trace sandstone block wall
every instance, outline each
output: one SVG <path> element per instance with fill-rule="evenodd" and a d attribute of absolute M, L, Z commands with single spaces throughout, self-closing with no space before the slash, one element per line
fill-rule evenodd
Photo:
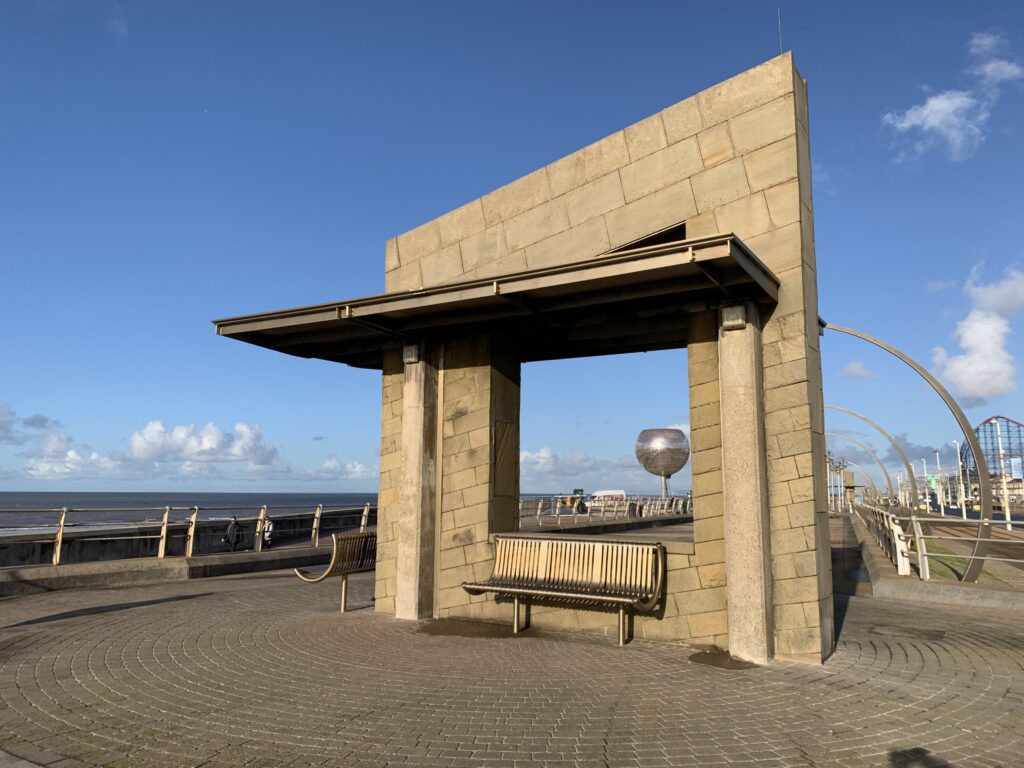
<path fill-rule="evenodd" d="M 685 221 L 688 238 L 734 231 L 781 280 L 778 305 L 762 311 L 765 430 L 767 441 L 775 648 L 778 656 L 814 662 L 829 654 L 833 643 L 831 581 L 823 464 L 823 409 L 817 327 L 817 302 L 806 85 L 786 53 L 670 107 L 386 243 L 386 291 L 396 292 L 477 277 L 489 277 L 591 258 L 654 231 Z M 445 371 L 445 409 L 450 385 L 464 389 L 468 412 L 445 419 L 445 440 L 460 438 L 444 449 L 439 610 L 449 616 L 488 611 L 486 598 L 459 597 L 456 582 L 471 570 L 475 579 L 488 574 L 491 556 L 484 535 L 506 529 L 493 493 L 496 480 L 481 461 L 492 455 L 501 416 L 486 417 L 478 410 L 486 399 L 494 408 L 503 398 L 485 394 L 489 367 L 467 365 L 461 373 Z M 726 637 L 724 593 L 726 570 L 722 529 L 721 458 L 716 350 L 706 320 L 696 316 L 690 347 L 690 395 L 696 523 L 694 551 L 686 569 L 699 584 L 703 630 L 696 636 L 688 618 L 685 638 Z M 389 462 L 382 453 L 381 520 L 388 518 Z M 387 611 L 388 583 L 378 570 L 379 609 Z M 468 436 L 488 423 L 488 449 L 482 451 L 483 432 Z M 590 624 L 595 618 L 551 618 Z M 448 433 L 457 420 L 467 431 Z M 385 430 L 381 448 L 392 446 Z"/>

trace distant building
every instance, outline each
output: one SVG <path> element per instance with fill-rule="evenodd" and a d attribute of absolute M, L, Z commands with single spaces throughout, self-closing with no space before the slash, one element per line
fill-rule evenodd
<path fill-rule="evenodd" d="M 1003 416 L 993 416 L 986 419 L 974 429 L 976 434 L 991 478 L 1001 483 L 1005 475 L 1007 490 L 1011 497 L 1011 503 L 1024 501 L 1024 424 Z M 965 443 L 961 447 L 961 458 L 965 474 L 965 480 L 969 481 L 971 495 L 977 495 L 978 472 L 975 460 L 969 446 Z M 997 506 L 1002 488 L 993 488 Z"/>

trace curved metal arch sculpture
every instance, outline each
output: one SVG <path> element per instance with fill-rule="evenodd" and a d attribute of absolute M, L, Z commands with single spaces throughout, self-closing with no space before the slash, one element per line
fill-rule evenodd
<path fill-rule="evenodd" d="M 939 395 L 955 417 L 974 456 L 979 476 L 979 486 L 982 509 L 974 548 L 961 580 L 967 582 L 973 582 L 977 580 L 984 563 L 982 559 L 988 552 L 991 538 L 992 504 L 992 491 L 988 467 L 979 442 L 972 426 L 955 400 L 943 385 L 914 360 L 900 351 L 880 340 L 862 332 L 848 328 L 827 323 L 819 318 L 819 323 L 822 327 L 859 338 L 873 344 L 895 356 L 915 370 Z"/>
<path fill-rule="evenodd" d="M 883 463 L 874 451 L 866 444 L 847 435 L 839 433 L 826 431 L 824 435 L 846 440 L 856 445 L 866 452 L 873 461 L 878 465 L 882 472 L 888 488 L 890 498 L 894 496 L 894 487 L 889 473 Z"/>
<path fill-rule="evenodd" d="M 906 454 L 890 434 L 878 424 L 861 414 L 851 409 L 841 406 L 826 404 L 825 408 L 847 413 L 860 419 L 877 430 L 890 444 L 901 460 L 908 474 L 908 478 L 911 486 L 911 496 L 916 507 L 918 496 L 918 491 L 915 474 Z"/>

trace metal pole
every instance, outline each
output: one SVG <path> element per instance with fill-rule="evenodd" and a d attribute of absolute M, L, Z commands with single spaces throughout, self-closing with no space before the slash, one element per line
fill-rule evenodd
<path fill-rule="evenodd" d="M 940 515 L 945 515 L 945 508 L 946 504 L 945 491 L 943 486 L 943 482 L 939 451 L 936 449 L 935 454 L 937 470 L 937 482 L 939 511 Z"/>
<path fill-rule="evenodd" d="M 931 512 L 930 491 L 928 483 L 926 460 L 921 458 L 923 470 L 925 500 L 926 512 L 930 514 Z"/>
<path fill-rule="evenodd" d="M 1001 430 L 998 419 L 994 421 L 996 427 L 997 445 L 999 460 L 999 469 L 1001 480 L 1001 488 L 1002 504 L 1004 515 L 1006 530 L 1012 531 L 1011 517 L 1009 503 L 1008 490 L 1004 460 L 1004 452 L 1001 437 Z"/>
<path fill-rule="evenodd" d="M 318 504 L 315 511 L 313 521 L 311 542 L 313 547 L 319 547 L 319 538 L 321 521 L 321 517 L 323 509 L 323 504 Z"/>
<path fill-rule="evenodd" d="M 254 552 L 262 552 L 263 528 L 267 512 L 267 505 L 262 505 L 256 525 L 254 544 Z"/>
<path fill-rule="evenodd" d="M 54 541 L 54 550 L 52 560 L 52 565 L 60 565 L 63 535 L 68 508 L 62 508 Z"/>
<path fill-rule="evenodd" d="M 162 519 L 161 529 L 158 552 L 158 559 L 162 559 L 166 556 L 166 551 L 168 528 L 169 522 L 170 506 L 165 506 L 165 507 Z"/>
<path fill-rule="evenodd" d="M 965 496 L 965 490 L 963 478 L 963 463 L 961 457 L 960 443 L 956 440 L 952 441 L 956 448 L 957 457 L 958 481 L 958 500 L 961 511 L 962 519 L 967 519 Z"/>
<path fill-rule="evenodd" d="M 364 506 L 361 518 L 360 527 L 360 532 L 364 532 L 368 524 L 368 520 L 370 509 L 370 504 L 366 503 Z"/>
<path fill-rule="evenodd" d="M 193 555 L 196 536 L 196 531 L 198 510 L 198 506 L 193 506 L 191 513 L 187 537 L 186 550 L 185 554 L 186 558 L 191 558 Z"/>

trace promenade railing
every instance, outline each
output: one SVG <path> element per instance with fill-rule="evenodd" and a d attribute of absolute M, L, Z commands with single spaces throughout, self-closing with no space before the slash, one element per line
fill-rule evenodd
<path fill-rule="evenodd" d="M 0 509 L 0 567 L 152 557 L 159 559 L 178 556 L 189 557 L 243 550 L 263 551 L 268 517 L 273 521 L 272 544 L 319 546 L 321 536 L 330 532 L 376 523 L 376 507 L 369 504 L 359 507 L 321 506 L 229 507 L 181 506 L 114 508 Z M 226 534 L 231 516 L 239 523 L 235 547 Z M 18 515 L 22 521 L 18 527 L 5 527 L 3 518 Z M 40 518 L 40 524 L 25 527 L 25 516 Z"/>
<path fill-rule="evenodd" d="M 854 512 L 865 525 L 896 567 L 899 575 L 912 575 L 912 564 L 915 560 L 920 580 L 931 581 L 932 561 L 952 561 L 964 566 L 973 557 L 969 552 L 948 552 L 949 546 L 972 545 L 981 540 L 976 536 L 980 521 L 943 515 L 918 515 L 903 509 L 892 511 L 859 503 L 854 505 Z M 1024 546 L 1024 521 L 1009 520 L 983 523 L 990 526 L 1007 527 L 1011 532 L 993 540 L 1001 550 L 1003 546 Z M 1024 548 L 1017 557 L 1008 557 L 995 554 L 988 554 L 977 558 L 986 563 L 1024 564 Z M 943 532 L 946 526 L 963 529 L 964 535 Z M 932 545 L 938 542 L 948 542 L 948 547 L 941 544 Z"/>
<path fill-rule="evenodd" d="M 623 498 L 600 498 L 586 502 L 579 497 L 552 496 L 521 498 L 519 504 L 520 528 L 569 527 L 606 522 L 616 522 L 653 518 L 681 518 L 692 514 L 690 497 L 631 496 Z"/>

